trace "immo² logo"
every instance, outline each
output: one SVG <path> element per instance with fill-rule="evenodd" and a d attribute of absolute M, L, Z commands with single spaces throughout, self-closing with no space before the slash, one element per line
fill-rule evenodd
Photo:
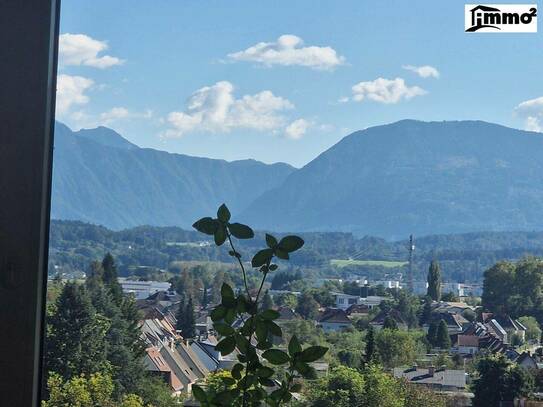
<path fill-rule="evenodd" d="M 537 33 L 537 4 L 465 4 L 465 32 L 498 33 Z"/>

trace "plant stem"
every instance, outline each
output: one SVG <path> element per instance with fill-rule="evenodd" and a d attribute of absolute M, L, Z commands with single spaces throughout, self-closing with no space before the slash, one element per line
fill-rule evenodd
<path fill-rule="evenodd" d="M 239 264 L 242 271 L 245 289 L 247 294 L 250 301 L 252 301 L 252 300 L 248 286 L 247 281 L 246 272 L 243 263 L 238 255 L 239 254 L 235 248 L 233 242 L 231 238 L 231 235 L 229 231 L 227 231 L 227 237 L 232 250 L 236 255 L 235 257 L 237 258 Z"/>

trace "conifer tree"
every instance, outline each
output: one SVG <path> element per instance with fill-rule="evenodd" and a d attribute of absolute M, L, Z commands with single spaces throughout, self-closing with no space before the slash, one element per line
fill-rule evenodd
<path fill-rule="evenodd" d="M 105 338 L 109 325 L 107 319 L 96 313 L 85 287 L 69 281 L 64 287 L 54 306 L 50 311 L 47 319 L 48 327 L 46 346 L 46 371 L 58 373 L 65 381 L 81 374 L 92 374 L 108 368 L 109 364 L 106 357 L 107 342 Z"/>
<path fill-rule="evenodd" d="M 447 325 L 443 319 L 439 323 L 437 330 L 436 339 L 436 346 L 442 349 L 449 349 L 451 346 L 451 342 L 450 337 L 448 331 Z"/>
<path fill-rule="evenodd" d="M 176 315 L 176 330 L 179 331 L 183 331 L 184 327 L 186 324 L 186 304 L 185 299 L 186 298 L 182 297 L 180 302 L 178 305 L 178 309 Z"/>
<path fill-rule="evenodd" d="M 114 300 L 119 306 L 121 305 L 123 296 L 122 293 L 122 288 L 118 281 L 117 268 L 113 256 L 108 252 L 104 257 L 102 261 L 103 275 L 103 282 L 106 287 L 110 290 Z"/>
<path fill-rule="evenodd" d="M 434 301 L 440 301 L 441 295 L 441 274 L 439 265 L 436 260 L 432 260 L 429 269 L 427 279 L 428 284 L 427 295 L 431 297 Z"/>
<path fill-rule="evenodd" d="M 432 310 L 432 299 L 430 296 L 426 296 L 424 301 L 424 305 L 422 311 L 420 319 L 420 324 L 421 326 L 425 324 L 430 322 L 431 318 Z"/>
<path fill-rule="evenodd" d="M 182 330 L 182 336 L 185 338 L 193 338 L 196 336 L 194 307 L 192 297 L 189 297 L 187 304 L 185 313 L 186 315 L 186 321 L 185 325 Z"/>
<path fill-rule="evenodd" d="M 437 342 L 437 335 L 438 323 L 434 321 L 432 321 L 429 326 L 429 327 L 426 338 L 432 347 L 435 347 Z"/>
<path fill-rule="evenodd" d="M 370 364 L 375 361 L 375 333 L 374 329 L 372 325 L 371 324 L 368 328 L 366 336 L 365 358 L 365 362 L 366 364 Z"/>

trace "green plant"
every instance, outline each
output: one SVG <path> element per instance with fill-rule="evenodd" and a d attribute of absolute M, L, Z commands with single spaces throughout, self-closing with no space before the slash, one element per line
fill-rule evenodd
<path fill-rule="evenodd" d="M 259 405 L 264 402 L 271 406 L 278 406 L 282 403 L 291 401 L 292 393 L 300 390 L 300 383 L 294 383 L 295 376 L 314 377 L 314 371 L 308 364 L 322 358 L 329 348 L 318 346 L 313 346 L 303 349 L 296 336 L 292 337 L 286 351 L 274 347 L 271 338 L 282 336 L 282 330 L 274 321 L 281 315 L 273 309 L 262 309 L 259 303 L 263 286 L 269 273 L 278 269 L 278 265 L 273 262 L 274 258 L 289 260 L 290 254 L 303 247 L 304 241 L 300 237 L 290 235 L 279 240 L 267 233 L 265 237 L 267 248 L 258 251 L 252 258 L 251 266 L 258 269 L 262 275 L 256 297 L 252 296 L 247 283 L 247 271 L 240 252 L 235 247 L 233 239 L 250 239 L 254 237 L 254 232 L 249 226 L 230 222 L 231 216 L 227 206 L 222 204 L 217 211 L 217 218 L 205 217 L 194 223 L 193 227 L 202 233 L 213 236 L 216 245 L 221 247 L 227 240 L 230 247 L 229 253 L 238 263 L 243 279 L 244 290 L 236 294 L 231 286 L 225 283 L 221 288 L 221 303 L 209 313 L 216 331 L 222 338 L 215 348 L 224 356 L 230 354 L 236 350 L 238 362 L 231 368 L 231 377 L 223 376 L 224 386 L 220 392 L 210 387 L 206 391 L 197 385 L 192 386 L 193 396 L 204 406 L 228 405 L 249 406 Z M 273 366 L 286 366 L 286 372 L 282 380 L 277 380 L 279 375 Z M 232 326 L 235 321 L 241 321 L 237 329 Z"/>

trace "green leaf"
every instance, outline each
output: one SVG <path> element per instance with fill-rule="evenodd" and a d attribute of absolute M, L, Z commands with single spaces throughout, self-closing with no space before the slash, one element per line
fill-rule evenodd
<path fill-rule="evenodd" d="M 274 371 L 272 368 L 263 366 L 265 367 L 262 367 L 257 370 L 257 375 L 260 377 L 266 378 L 270 378 L 274 373 Z"/>
<path fill-rule="evenodd" d="M 215 243 L 217 246 L 221 246 L 226 240 L 227 236 L 225 227 L 221 224 L 216 230 L 214 234 L 214 239 Z"/>
<path fill-rule="evenodd" d="M 278 246 L 275 250 L 275 254 L 278 258 L 282 259 L 287 260 L 289 259 L 289 255 L 287 251 L 284 250 L 279 247 Z"/>
<path fill-rule="evenodd" d="M 215 395 L 212 400 L 212 404 L 219 405 L 230 406 L 232 401 L 233 397 L 230 390 L 223 390 Z"/>
<path fill-rule="evenodd" d="M 225 283 L 223 283 L 221 287 L 221 295 L 222 299 L 226 298 L 231 299 L 235 299 L 235 295 L 233 290 L 229 284 Z"/>
<path fill-rule="evenodd" d="M 192 392 L 195 398 L 200 402 L 205 402 L 207 399 L 206 395 L 203 389 L 199 386 L 195 384 L 193 384 L 192 387 Z"/>
<path fill-rule="evenodd" d="M 233 352 L 235 348 L 236 344 L 236 342 L 234 336 L 228 336 L 219 342 L 215 347 L 216 350 L 220 352 L 222 356 L 225 356 Z"/>
<path fill-rule="evenodd" d="M 328 350 L 328 348 L 327 347 L 317 346 L 313 346 L 303 350 L 299 357 L 300 361 L 308 363 L 313 362 L 319 359 L 325 355 Z"/>
<path fill-rule="evenodd" d="M 211 311 L 210 316 L 213 322 L 218 321 L 224 318 L 226 314 L 227 309 L 224 306 L 220 305 Z"/>
<path fill-rule="evenodd" d="M 302 352 L 302 348 L 296 336 L 297 335 L 293 335 L 288 345 L 288 351 L 291 357 L 298 353 Z"/>
<path fill-rule="evenodd" d="M 236 363 L 233 367 L 231 373 L 233 378 L 237 379 L 235 380 L 240 380 L 241 378 L 241 373 L 244 369 L 246 367 L 240 363 Z"/>
<path fill-rule="evenodd" d="M 270 349 L 263 352 L 262 357 L 272 364 L 277 365 L 281 365 L 287 363 L 290 359 L 287 353 L 277 349 Z"/>
<path fill-rule="evenodd" d="M 280 317 L 280 313 L 277 311 L 272 309 L 268 309 L 264 311 L 259 315 L 262 319 L 267 320 L 274 320 L 279 318 Z"/>
<path fill-rule="evenodd" d="M 227 336 L 232 335 L 235 331 L 232 327 L 227 324 L 223 322 L 217 322 L 213 324 L 214 328 L 219 334 L 223 336 Z"/>
<path fill-rule="evenodd" d="M 266 387 L 273 387 L 275 386 L 275 382 L 272 380 L 268 378 L 265 378 L 259 377 L 258 382 L 262 385 Z"/>
<path fill-rule="evenodd" d="M 311 369 L 309 365 L 307 363 L 299 361 L 295 361 L 294 366 L 294 367 L 299 373 L 303 375 L 307 374 L 310 370 Z"/>
<path fill-rule="evenodd" d="M 235 338 L 236 343 L 237 347 L 241 353 L 247 354 L 248 353 L 248 349 L 250 345 L 248 339 L 241 335 L 236 335 Z"/>
<path fill-rule="evenodd" d="M 252 260 L 252 266 L 255 267 L 260 267 L 265 264 L 272 258 L 273 254 L 273 250 L 268 248 L 269 249 L 265 249 L 261 250 L 255 254 Z"/>
<path fill-rule="evenodd" d="M 252 229 L 248 226 L 240 223 L 232 223 L 228 225 L 228 228 L 231 234 L 235 237 L 239 239 L 250 239 L 254 237 L 254 233 Z"/>
<path fill-rule="evenodd" d="M 257 319 L 255 332 L 259 343 L 267 340 L 268 335 L 268 327 L 266 323 L 260 320 L 258 320 Z"/>
<path fill-rule="evenodd" d="M 214 235 L 218 227 L 218 223 L 217 220 L 210 217 L 204 217 L 197 221 L 192 225 L 195 229 L 202 233 L 209 235 Z"/>
<path fill-rule="evenodd" d="M 273 345 L 272 343 L 266 340 L 267 341 L 262 341 L 258 342 L 257 346 L 257 349 L 264 350 L 270 349 Z"/>
<path fill-rule="evenodd" d="M 269 269 L 271 271 L 275 271 L 278 267 L 278 265 L 276 264 L 270 264 Z"/>
<path fill-rule="evenodd" d="M 217 212 L 217 218 L 222 222 L 226 223 L 230 220 L 231 216 L 230 212 L 226 205 L 223 203 L 219 208 Z"/>
<path fill-rule="evenodd" d="M 228 309 L 224 318 L 224 319 L 226 323 L 231 325 L 236 319 L 237 315 L 236 310 L 233 308 L 229 308 L 231 309 Z"/>
<path fill-rule="evenodd" d="M 269 234 L 266 233 L 265 237 L 268 247 L 272 249 L 276 247 L 278 243 L 277 239 L 273 236 Z"/>
<path fill-rule="evenodd" d="M 290 235 L 281 239 L 278 246 L 283 250 L 289 253 L 297 250 L 301 248 L 304 244 L 304 240 L 298 236 Z"/>
<path fill-rule="evenodd" d="M 282 331 L 281 327 L 274 322 L 272 321 L 266 321 L 269 330 L 273 335 L 278 337 L 282 337 Z"/>

